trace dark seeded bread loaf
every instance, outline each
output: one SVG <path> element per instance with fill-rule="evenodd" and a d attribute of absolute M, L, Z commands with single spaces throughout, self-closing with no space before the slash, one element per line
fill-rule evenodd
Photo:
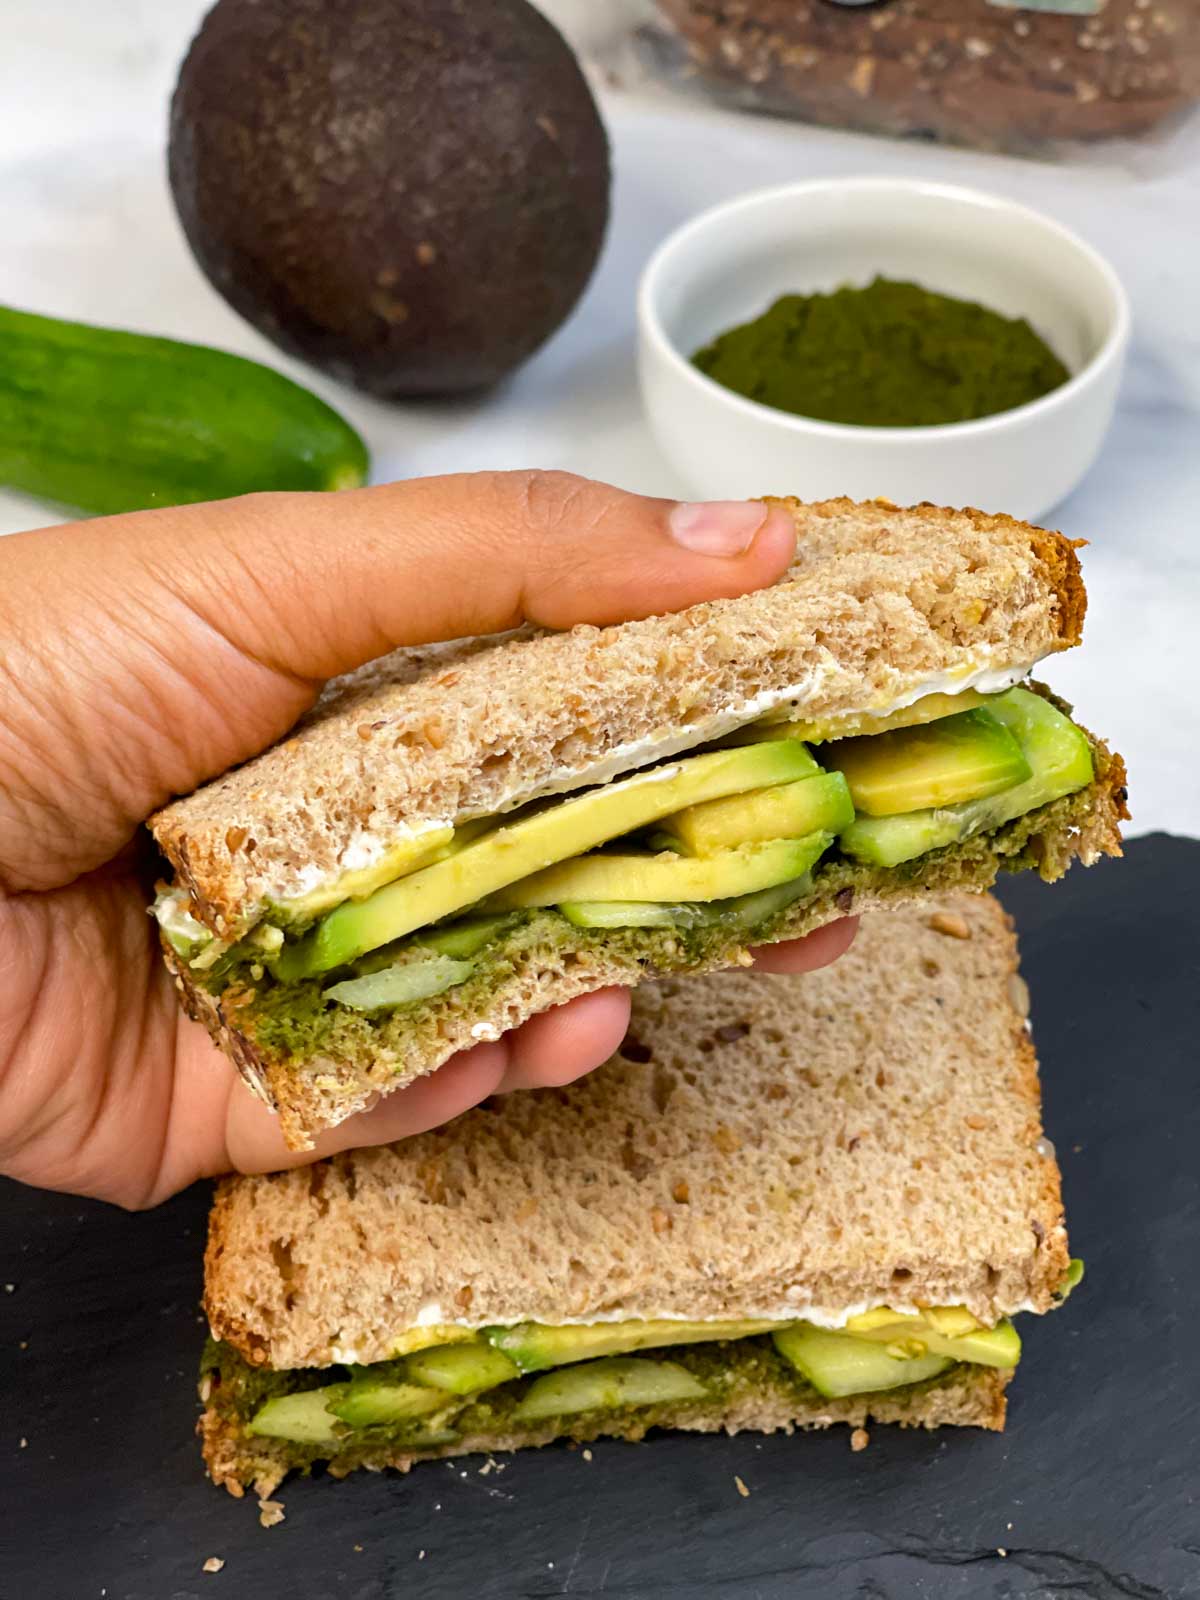
<path fill-rule="evenodd" d="M 990 897 L 955 894 L 866 919 L 853 951 L 829 970 L 791 979 L 739 973 L 646 985 L 635 995 L 633 1027 L 617 1058 L 574 1086 L 498 1098 L 437 1132 L 274 1176 L 225 1179 L 218 1187 L 207 1246 L 205 1304 L 213 1331 L 253 1364 L 283 1368 L 386 1359 L 400 1333 L 416 1323 L 675 1317 L 803 1316 L 815 1306 L 835 1314 L 852 1305 L 964 1304 L 986 1323 L 1022 1307 L 1046 1311 L 1068 1263 L 1057 1165 L 1042 1135 L 1037 1074 L 1012 929 Z M 761 1417 L 711 1418 L 705 1426 L 781 1426 L 790 1420 L 769 1405 Z M 991 1389 L 983 1410 L 998 1416 L 999 1392 Z"/>
<path fill-rule="evenodd" d="M 921 134 L 969 144 L 1021 149 L 1059 140 L 1140 135 L 1200 96 L 1200 3 L 1196 0 L 1106 0 L 1094 14 L 1066 14 L 981 0 L 892 0 L 866 7 L 829 4 L 829 0 L 658 0 L 659 10 L 678 32 L 693 71 L 748 106 L 822 123 L 894 134 Z"/>
<path fill-rule="evenodd" d="M 194 899 L 193 912 L 219 934 L 236 934 L 259 916 L 266 902 L 292 897 L 352 866 L 370 865 L 407 827 L 496 813 L 540 792 L 571 787 L 666 756 L 793 699 L 806 717 L 819 718 L 893 704 L 950 674 L 958 684 L 972 671 L 1026 670 L 1045 655 L 1078 642 L 1086 600 L 1072 541 L 1001 515 L 837 500 L 811 506 L 788 500 L 800 535 L 796 562 L 783 581 L 764 591 L 644 621 L 401 652 L 331 686 L 314 711 L 287 741 L 150 819 L 154 837 Z"/>

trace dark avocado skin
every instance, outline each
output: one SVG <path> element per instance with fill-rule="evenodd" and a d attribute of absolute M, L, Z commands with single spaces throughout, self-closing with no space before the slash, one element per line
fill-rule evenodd
<path fill-rule="evenodd" d="M 222 0 L 209 12 L 183 63 L 171 108 L 168 176 L 184 231 L 203 272 L 236 310 L 285 351 L 384 399 L 465 392 L 492 385 L 527 359 L 569 315 L 592 273 L 606 229 L 609 198 L 608 142 L 597 108 L 573 54 L 552 25 L 524 0 Z"/>

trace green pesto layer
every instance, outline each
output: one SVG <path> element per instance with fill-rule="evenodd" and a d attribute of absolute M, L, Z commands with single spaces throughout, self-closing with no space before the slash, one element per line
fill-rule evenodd
<path fill-rule="evenodd" d="M 388 1454 L 450 1454 L 461 1439 L 478 1452 L 544 1442 L 548 1436 L 585 1441 L 606 1433 L 638 1438 L 654 1427 L 686 1427 L 707 1416 L 775 1398 L 797 1408 L 835 1409 L 839 1403 L 824 1400 L 775 1349 L 769 1335 L 713 1344 L 680 1345 L 639 1352 L 638 1360 L 667 1360 L 687 1369 L 706 1389 L 704 1400 L 574 1414 L 557 1420 L 523 1423 L 513 1414 L 536 1377 L 518 1379 L 473 1398 L 436 1433 L 423 1421 L 348 1431 L 338 1450 L 257 1436 L 248 1431 L 248 1423 L 265 1402 L 277 1396 L 323 1387 L 348 1375 L 344 1368 L 310 1369 L 277 1372 L 251 1367 L 227 1344 L 208 1340 L 201 1365 L 202 1392 L 208 1401 L 208 1428 L 236 1441 L 239 1477 L 247 1483 L 264 1478 L 278 1479 L 291 1470 L 309 1471 L 317 1463 L 328 1462 L 338 1476 L 362 1466 L 376 1466 Z M 886 1399 L 893 1404 L 945 1385 L 966 1369 L 960 1364 L 925 1382 L 887 1390 Z M 372 1364 L 371 1374 L 406 1382 L 403 1361 Z M 869 1405 L 873 1395 L 853 1397 Z"/>

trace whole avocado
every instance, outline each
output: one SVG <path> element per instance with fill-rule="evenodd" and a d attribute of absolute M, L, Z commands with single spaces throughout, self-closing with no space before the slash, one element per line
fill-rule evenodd
<path fill-rule="evenodd" d="M 208 278 L 236 310 L 285 351 L 385 399 L 469 391 L 495 383 L 529 357 L 566 318 L 584 289 L 598 257 L 608 218 L 609 162 L 605 128 L 576 59 L 556 29 L 525 0 L 220 0 L 207 15 L 183 63 L 170 111 L 170 184 L 188 242 Z"/>

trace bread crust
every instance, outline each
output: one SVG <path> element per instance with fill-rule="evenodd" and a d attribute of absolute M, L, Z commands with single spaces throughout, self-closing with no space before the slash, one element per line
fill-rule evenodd
<path fill-rule="evenodd" d="M 997 1432 L 1004 1430 L 1010 1372 L 981 1367 L 958 1367 L 942 1379 L 911 1390 L 830 1401 L 814 1395 L 807 1399 L 775 1393 L 744 1399 L 729 1406 L 697 1405 L 680 1409 L 655 1425 L 681 1431 L 713 1433 L 817 1431 L 840 1425 L 862 1429 L 872 1423 L 930 1429 L 946 1426 L 970 1426 Z M 250 1436 L 229 1416 L 210 1403 L 196 1425 L 207 1470 L 212 1481 L 240 1499 L 249 1487 L 260 1499 L 270 1495 L 294 1467 L 287 1443 Z M 488 1455 L 544 1446 L 565 1435 L 550 1422 L 542 1431 L 509 1436 L 465 1437 L 453 1444 L 416 1453 L 382 1445 L 369 1454 L 329 1461 L 328 1472 L 338 1478 L 358 1469 L 410 1471 L 418 1462 L 483 1453 Z M 637 1442 L 646 1436 L 646 1426 L 626 1417 L 571 1431 L 569 1437 L 581 1444 L 608 1437 Z"/>
<path fill-rule="evenodd" d="M 383 1149 L 350 1153 L 302 1170 L 219 1183 L 209 1223 L 204 1299 L 212 1331 L 253 1366 L 282 1369 L 387 1359 L 399 1334 L 423 1317 L 481 1326 L 502 1321 L 677 1317 L 690 1320 L 792 1315 L 864 1305 L 964 1304 L 986 1324 L 1025 1307 L 1044 1312 L 1054 1304 L 1068 1261 L 1058 1168 L 1042 1137 L 1039 1084 L 1011 923 L 990 896 L 954 894 L 866 918 L 855 948 L 830 970 L 791 979 L 735 974 L 647 985 L 635 995 L 631 1035 L 607 1067 L 565 1090 L 505 1097 L 443 1129 Z"/>
<path fill-rule="evenodd" d="M 382 1035 L 376 1056 L 360 1059 L 298 1061 L 273 1054 L 255 1041 L 252 1022 L 232 1016 L 221 995 L 210 994 L 164 942 L 164 954 L 189 1015 L 204 1024 L 219 1047 L 235 1062 L 251 1090 L 275 1110 L 290 1149 L 312 1149 L 316 1135 L 443 1064 L 450 1056 L 486 1037 L 496 1037 L 544 1010 L 614 984 L 634 985 L 657 972 L 698 972 L 745 965 L 751 956 L 735 939 L 713 947 L 698 961 L 680 946 L 673 954 L 659 941 L 652 961 L 641 945 L 580 936 L 562 949 L 530 948 L 514 959 L 511 974 L 482 997 L 453 991 L 409 1012 L 394 1032 Z M 817 873 L 815 894 L 785 915 L 759 942 L 798 937 L 845 915 L 900 903 L 942 889 L 989 889 L 1005 860 L 1004 851 L 1023 852 L 1049 882 L 1062 875 L 1075 857 L 1089 864 L 1101 855 L 1120 856 L 1120 821 L 1127 816 L 1124 762 L 1093 736 L 1097 778 L 1090 788 L 1009 825 L 995 841 L 985 837 L 917 860 L 908 873 L 867 870 L 842 864 Z"/>
<path fill-rule="evenodd" d="M 926 505 L 903 509 L 881 500 L 861 504 L 842 498 L 811 505 L 783 498 L 799 534 L 796 560 L 781 582 L 763 591 L 604 629 L 582 626 L 557 634 L 527 630 L 500 638 L 400 651 L 329 685 L 311 714 L 279 746 L 151 817 L 150 827 L 200 919 L 221 937 L 239 934 L 271 903 L 286 900 L 379 857 L 405 830 L 501 811 L 549 787 L 579 787 L 593 774 L 631 769 L 760 713 L 763 694 L 791 699 L 805 716 L 819 718 L 894 703 L 947 673 L 1021 668 L 1078 641 L 1085 595 L 1072 540 L 1007 517 Z"/>

